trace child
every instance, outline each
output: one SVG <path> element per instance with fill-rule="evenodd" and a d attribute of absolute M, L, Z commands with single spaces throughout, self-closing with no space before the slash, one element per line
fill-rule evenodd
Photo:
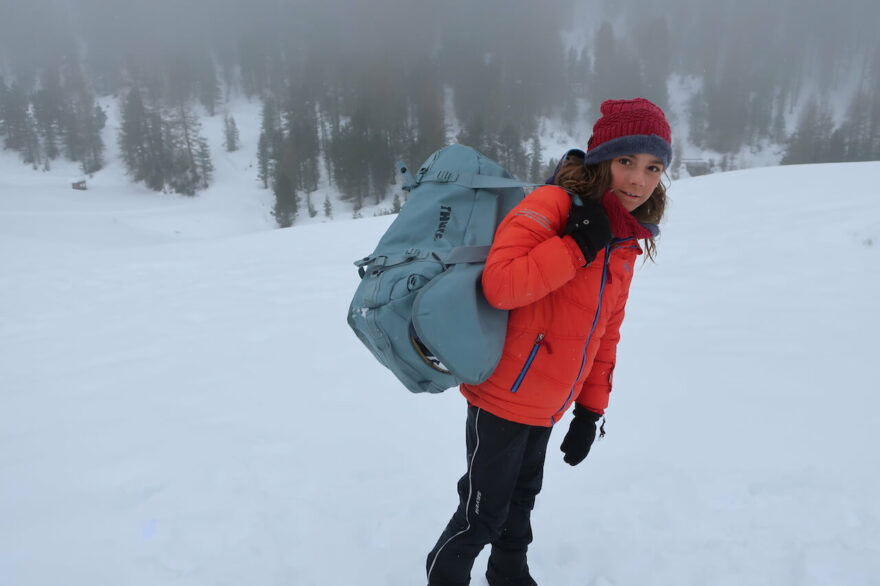
<path fill-rule="evenodd" d="M 535 586 L 525 555 L 532 538 L 530 514 L 542 483 L 545 452 L 552 427 L 574 403 L 574 416 L 561 445 L 565 462 L 575 466 L 588 455 L 596 433 L 596 425 L 608 404 L 619 333 L 636 258 L 642 251 L 637 240 L 645 240 L 649 258 L 653 258 L 656 225 L 664 214 L 666 195 L 660 180 L 671 159 L 671 130 L 661 109 L 646 99 L 604 101 L 586 152 L 570 150 L 547 185 L 529 194 L 499 225 L 482 277 L 485 296 L 493 306 L 510 310 L 504 354 L 492 376 L 480 385 L 460 385 L 468 404 L 466 439 L 468 469 L 458 483 L 460 504 L 426 560 L 429 586 L 467 585 L 474 560 L 486 544 L 492 544 L 486 577 L 491 586 Z M 573 205 L 570 192 L 578 194 L 583 205 Z"/>

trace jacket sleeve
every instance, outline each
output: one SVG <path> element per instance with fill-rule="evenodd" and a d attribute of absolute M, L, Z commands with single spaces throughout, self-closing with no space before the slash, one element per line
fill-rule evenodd
<path fill-rule="evenodd" d="M 577 269 L 585 264 L 585 259 L 575 241 L 569 236 L 559 237 L 567 220 L 570 203 L 569 196 L 562 189 L 547 186 L 537 189 L 524 199 L 501 223 L 496 233 L 482 277 L 483 291 L 490 304 L 501 309 L 512 309 L 533 303 L 565 284 L 575 276 Z"/>
<path fill-rule="evenodd" d="M 628 297 L 628 290 L 621 295 L 621 296 L 609 320 L 601 340 L 599 349 L 595 358 L 590 372 L 584 382 L 576 402 L 589 410 L 604 415 L 604 410 L 608 407 L 613 379 L 613 373 L 616 363 L 617 346 L 620 339 L 620 328 L 625 315 L 625 307 Z"/>

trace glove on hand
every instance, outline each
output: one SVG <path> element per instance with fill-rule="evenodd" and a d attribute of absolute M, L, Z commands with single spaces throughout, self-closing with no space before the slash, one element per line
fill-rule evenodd
<path fill-rule="evenodd" d="M 580 248 L 586 261 L 584 266 L 589 265 L 595 258 L 599 250 L 603 248 L 612 240 L 613 236 L 609 221 L 600 203 L 593 199 L 585 199 L 580 206 L 572 204 L 564 233 L 572 237 Z"/>
<path fill-rule="evenodd" d="M 560 448 L 564 454 L 564 461 L 573 466 L 583 461 L 588 455 L 596 435 L 596 424 L 601 415 L 597 413 L 590 411 L 579 404 L 575 404 L 574 415 Z"/>

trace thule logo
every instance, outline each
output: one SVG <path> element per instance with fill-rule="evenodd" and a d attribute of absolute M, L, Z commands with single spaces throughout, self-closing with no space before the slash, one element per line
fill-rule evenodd
<path fill-rule="evenodd" d="M 434 241 L 443 238 L 449 221 L 450 222 L 452 207 L 443 205 L 445 206 L 440 206 L 440 214 L 438 226 L 435 232 Z"/>

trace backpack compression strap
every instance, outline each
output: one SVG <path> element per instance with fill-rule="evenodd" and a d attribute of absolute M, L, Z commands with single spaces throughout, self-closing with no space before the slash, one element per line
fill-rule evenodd
<path fill-rule="evenodd" d="M 473 189 L 492 189 L 536 187 L 544 185 L 543 183 L 522 182 L 515 179 L 503 177 L 470 173 L 459 173 L 455 171 L 445 170 L 436 171 L 429 174 L 419 174 L 417 178 L 413 176 L 405 163 L 399 161 L 396 166 L 403 178 L 403 189 L 409 191 L 424 182 L 441 183 L 450 183 Z"/>
<path fill-rule="evenodd" d="M 465 246 L 453 248 L 441 261 L 447 265 L 458 264 L 482 262 L 486 260 L 491 247 L 488 244 L 483 246 Z"/>
<path fill-rule="evenodd" d="M 495 189 L 514 188 L 537 187 L 543 186 L 543 183 L 524 182 L 509 178 L 502 177 L 469 173 L 459 173 L 448 171 L 442 171 L 421 177 L 420 183 L 449 183 L 472 189 Z"/>

